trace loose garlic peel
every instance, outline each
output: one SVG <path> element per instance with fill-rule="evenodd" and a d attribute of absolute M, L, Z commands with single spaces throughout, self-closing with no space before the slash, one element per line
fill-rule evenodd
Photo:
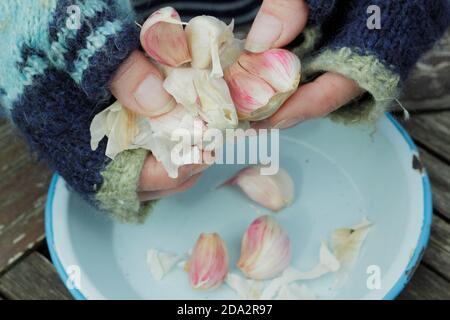
<path fill-rule="evenodd" d="M 147 263 L 150 269 L 152 275 L 155 280 L 161 280 L 166 274 L 170 272 L 173 268 L 181 259 L 181 257 L 175 254 L 165 252 L 154 249 L 149 249 L 147 253 Z"/>

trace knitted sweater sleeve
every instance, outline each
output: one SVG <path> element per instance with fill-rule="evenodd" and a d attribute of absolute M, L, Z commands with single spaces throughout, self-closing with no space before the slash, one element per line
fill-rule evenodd
<path fill-rule="evenodd" d="M 348 105 L 333 113 L 331 117 L 348 122 L 374 121 L 393 104 L 393 100 L 397 98 L 400 89 L 410 70 L 424 52 L 430 48 L 443 34 L 450 24 L 450 0 L 376 0 L 328 1 L 334 3 L 334 7 L 323 14 L 317 14 L 317 3 L 326 1 L 308 0 L 311 8 L 310 25 L 316 23 L 321 27 L 315 30 L 314 43 L 315 49 L 304 57 L 304 75 L 306 80 L 314 78 L 318 74 L 329 71 L 341 74 L 356 81 L 368 94 L 359 100 Z"/>
<path fill-rule="evenodd" d="M 90 124 L 94 116 L 109 105 L 112 99 L 107 86 L 113 72 L 139 44 L 138 29 L 135 25 L 132 11 L 126 1 L 118 0 L 47 0 L 43 1 L 29 0 L 1 0 L 0 5 L 0 108 L 9 117 L 29 143 L 32 149 L 50 164 L 51 168 L 63 176 L 70 186 L 98 208 L 108 212 L 123 221 L 140 221 L 148 211 L 146 204 L 139 203 L 136 191 L 141 168 L 147 152 L 142 149 L 121 153 L 113 163 L 105 155 L 106 140 L 102 142 L 96 152 L 90 149 Z"/>

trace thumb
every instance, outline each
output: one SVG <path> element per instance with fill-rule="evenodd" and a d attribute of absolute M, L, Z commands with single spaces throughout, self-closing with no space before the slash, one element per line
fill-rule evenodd
<path fill-rule="evenodd" d="M 308 7 L 304 0 L 264 0 L 264 1 L 257 15 L 247 38 L 245 48 L 249 51 L 257 53 L 262 52 L 274 47 L 281 47 L 286 45 L 296 38 L 304 28 L 306 24 L 308 16 Z"/>

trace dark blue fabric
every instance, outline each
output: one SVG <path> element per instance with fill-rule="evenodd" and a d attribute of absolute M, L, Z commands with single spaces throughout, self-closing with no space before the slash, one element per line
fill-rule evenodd
<path fill-rule="evenodd" d="M 336 4 L 338 0 L 305 0 L 309 7 L 309 18 L 308 24 L 311 26 L 315 26 L 320 25 L 332 14 Z M 344 0 L 346 2 L 350 2 L 345 0 Z"/>
<path fill-rule="evenodd" d="M 100 173 L 108 162 L 104 155 L 105 149 L 105 140 L 95 152 L 90 149 L 90 132 L 89 127 L 94 115 L 102 110 L 106 105 L 94 105 L 67 74 L 58 70 L 50 69 L 43 75 L 34 77 L 33 86 L 28 86 L 19 100 L 15 103 L 12 113 L 12 119 L 28 142 L 32 150 L 48 162 L 51 168 L 59 173 L 69 184 L 72 188 L 84 196 L 87 200 L 92 200 L 97 187 L 101 186 L 102 178 Z"/>
<path fill-rule="evenodd" d="M 450 24 L 450 2 L 446 0 L 358 0 L 350 3 L 345 1 L 339 3 L 336 14 L 324 24 L 323 31 L 329 48 L 336 49 L 348 47 L 361 54 L 368 54 L 376 56 L 382 63 L 396 73 L 400 75 L 403 81 L 407 76 L 409 71 L 425 51 L 431 48 L 434 43 L 441 37 Z M 371 5 L 378 5 L 381 10 L 381 30 L 367 28 L 367 20 L 369 16 L 366 9 Z"/>

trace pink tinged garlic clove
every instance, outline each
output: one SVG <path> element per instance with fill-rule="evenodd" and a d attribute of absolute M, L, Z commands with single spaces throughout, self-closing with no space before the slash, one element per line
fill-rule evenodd
<path fill-rule="evenodd" d="M 177 67 L 191 61 L 186 35 L 179 14 L 171 7 L 165 7 L 153 13 L 143 26 L 140 35 L 142 44 L 148 55 L 160 63 L 173 67 Z"/>
<path fill-rule="evenodd" d="M 197 289 L 205 290 L 217 288 L 219 286 L 224 282 L 228 272 L 229 259 L 226 247 L 224 242 L 217 233 L 208 234 L 202 233 L 196 243 L 190 259 L 187 263 L 185 268 L 189 275 L 189 281 L 192 288 Z"/>
<path fill-rule="evenodd" d="M 289 205 L 293 202 L 295 190 L 293 180 L 285 170 L 280 167 L 278 171 L 275 175 L 261 175 L 261 166 L 251 166 L 242 170 L 226 184 L 238 185 L 249 198 L 263 206 L 273 211 L 278 211 Z"/>
<path fill-rule="evenodd" d="M 301 64 L 297 56 L 286 50 L 282 49 L 272 49 L 265 52 L 257 54 L 244 52 L 239 58 L 237 62 L 225 70 L 225 78 L 230 88 L 231 95 L 236 106 L 240 120 L 246 120 L 257 121 L 265 119 L 273 115 L 286 100 L 294 93 L 298 86 L 300 81 Z"/>
<path fill-rule="evenodd" d="M 275 94 L 275 92 L 270 85 L 263 80 L 251 74 L 242 68 L 239 64 L 236 63 L 225 70 L 224 77 L 229 87 L 231 96 L 233 100 L 240 120 L 251 120 L 252 115 L 269 103 L 269 102 Z"/>
<path fill-rule="evenodd" d="M 239 64 L 247 71 L 256 76 L 264 80 L 272 86 L 276 92 L 287 92 L 296 89 L 300 81 L 301 64 L 299 59 L 296 55 L 289 51 L 284 49 L 270 49 L 270 50 L 257 54 L 245 52 L 238 59 Z"/>
<path fill-rule="evenodd" d="M 252 279 L 261 280 L 270 279 L 278 275 L 289 266 L 291 259 L 291 244 L 288 235 L 282 227 L 277 222 L 274 218 L 266 215 L 260 217 L 253 221 L 244 234 L 241 247 L 241 255 L 237 264 L 238 268 L 248 277 Z"/>

